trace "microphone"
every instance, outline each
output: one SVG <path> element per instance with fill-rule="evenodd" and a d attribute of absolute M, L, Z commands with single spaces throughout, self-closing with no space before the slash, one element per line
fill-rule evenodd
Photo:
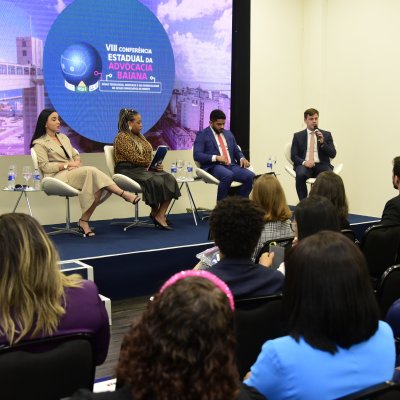
<path fill-rule="evenodd" d="M 314 131 L 316 135 L 316 137 L 319 143 L 321 143 L 321 137 L 317 135 L 319 134 L 317 133 L 321 133 L 321 135 L 323 134 L 319 131 L 318 126 L 319 125 L 315 125 L 314 127 Z"/>

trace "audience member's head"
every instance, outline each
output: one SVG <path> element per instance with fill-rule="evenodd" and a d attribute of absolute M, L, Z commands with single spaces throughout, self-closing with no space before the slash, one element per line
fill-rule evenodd
<path fill-rule="evenodd" d="M 264 222 L 275 221 L 283 221 L 289 219 L 291 216 L 291 212 L 287 204 L 287 203 L 284 191 L 278 179 L 273 174 L 265 174 L 260 176 L 255 180 L 252 193 L 252 200 L 264 210 Z"/>
<path fill-rule="evenodd" d="M 340 231 L 340 226 L 337 212 L 331 201 L 324 197 L 316 195 L 315 196 L 311 196 L 300 201 L 295 208 L 294 215 L 296 230 L 295 234 L 299 241 L 306 237 L 323 230 Z"/>
<path fill-rule="evenodd" d="M 332 171 L 324 171 L 318 175 L 314 184 L 313 184 L 310 192 L 310 196 L 317 195 L 323 196 L 327 198 L 332 202 L 336 209 L 338 214 L 341 225 L 344 225 L 348 216 L 348 205 L 343 181 L 341 177 Z"/>
<path fill-rule="evenodd" d="M 132 387 L 135 399 L 176 399 L 180 400 L 233 399 L 238 395 L 239 379 L 235 362 L 235 340 L 233 310 L 234 306 L 232 294 L 226 284 L 214 275 L 206 271 L 195 271 L 191 270 L 178 273 L 166 282 L 159 293 L 152 298 L 143 314 L 133 325 L 124 341 L 117 369 L 117 376 Z"/>
<path fill-rule="evenodd" d="M 0 334 L 6 337 L 8 342 L 12 344 L 22 339 L 28 334 L 33 337 L 40 333 L 51 334 L 56 330 L 60 317 L 65 313 L 64 304 L 64 287 L 80 287 L 80 280 L 77 276 L 67 277 L 60 272 L 58 265 L 58 256 L 57 251 L 40 224 L 33 218 L 26 214 L 14 213 L 0 215 L 0 242 L 2 246 L 0 257 Z"/>
<path fill-rule="evenodd" d="M 209 222 L 212 236 L 222 255 L 229 258 L 250 258 L 257 244 L 264 225 L 264 213 L 262 209 L 252 201 L 247 198 L 236 196 L 230 196 L 218 202 L 211 214 Z"/>
<path fill-rule="evenodd" d="M 298 245 L 289 252 L 286 262 L 286 274 L 284 287 L 283 308 L 288 324 L 288 329 L 291 336 L 298 340 L 302 337 L 312 347 L 332 353 L 337 352 L 337 347 L 348 348 L 353 345 L 364 341 L 371 337 L 378 328 L 379 312 L 370 282 L 365 259 L 358 247 L 342 234 L 335 232 L 323 231 L 301 240 Z"/>
<path fill-rule="evenodd" d="M 393 175 L 392 177 L 393 187 L 400 190 L 399 184 L 400 182 L 400 156 L 398 156 L 393 159 Z"/>

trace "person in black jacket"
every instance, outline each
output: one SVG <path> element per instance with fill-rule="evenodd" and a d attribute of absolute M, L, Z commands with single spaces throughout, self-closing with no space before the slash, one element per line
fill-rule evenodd
<path fill-rule="evenodd" d="M 304 121 L 306 125 L 306 129 L 298 132 L 294 134 L 291 149 L 291 158 L 293 162 L 296 173 L 296 190 L 300 201 L 307 196 L 307 192 L 306 181 L 308 178 L 317 177 L 319 173 L 334 169 L 329 160 L 336 156 L 336 151 L 331 132 L 324 130 L 318 128 L 319 112 L 315 108 L 311 108 L 304 111 Z"/>
<path fill-rule="evenodd" d="M 398 195 L 387 202 L 384 208 L 382 215 L 382 219 L 381 223 L 386 225 L 393 224 L 400 224 L 400 156 L 398 156 L 393 159 L 393 170 L 392 179 L 393 187 L 399 191 L 399 195 Z"/>

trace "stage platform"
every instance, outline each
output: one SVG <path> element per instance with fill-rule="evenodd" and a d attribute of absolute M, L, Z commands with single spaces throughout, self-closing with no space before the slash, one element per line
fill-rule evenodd
<path fill-rule="evenodd" d="M 208 221 L 198 221 L 198 226 L 194 224 L 193 215 L 189 214 L 170 214 L 169 218 L 173 224 L 174 231 L 167 231 L 152 227 L 134 227 L 125 232 L 121 225 L 112 225 L 110 223 L 123 220 L 91 221 L 91 227 L 95 229 L 96 236 L 91 238 L 84 238 L 70 234 L 52 235 L 51 238 L 59 251 L 61 260 L 80 260 L 94 268 L 94 280 L 102 294 L 112 299 L 120 299 L 148 295 L 157 291 L 165 280 L 174 273 L 184 269 L 192 269 L 197 262 L 196 254 L 212 246 L 212 242 L 208 241 Z M 46 231 L 52 230 L 50 226 L 46 226 Z"/>
<path fill-rule="evenodd" d="M 91 226 L 95 229 L 96 236 L 92 238 L 83 238 L 68 234 L 57 235 L 51 236 L 60 254 L 61 260 L 79 260 L 93 267 L 94 271 L 94 279 L 102 294 L 112 299 L 120 299 L 153 294 L 167 278 L 174 273 L 184 269 L 191 269 L 197 262 L 195 255 L 213 245 L 208 239 L 208 221 L 200 221 L 195 226 L 192 213 L 170 215 L 174 230 L 166 231 L 151 227 L 136 227 L 124 232 L 122 226 L 109 224 L 117 220 L 97 221 L 91 222 Z M 379 218 L 350 214 L 349 220 L 356 237 L 360 240 L 364 231 L 371 225 L 379 223 Z M 52 227 L 45 227 L 47 231 Z"/>

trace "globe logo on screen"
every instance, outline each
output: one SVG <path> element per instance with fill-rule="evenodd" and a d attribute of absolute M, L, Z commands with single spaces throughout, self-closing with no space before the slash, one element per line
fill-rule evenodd
<path fill-rule="evenodd" d="M 67 47 L 62 53 L 60 63 L 63 76 L 65 80 L 65 87 L 72 91 L 81 92 L 90 92 L 96 90 L 98 87 L 98 82 L 101 77 L 102 67 L 102 62 L 101 57 L 97 50 L 90 44 L 83 42 L 78 42 Z"/>
<path fill-rule="evenodd" d="M 142 132 L 146 132 L 153 127 L 163 115 L 171 99 L 175 77 L 175 63 L 173 49 L 167 33 L 155 14 L 138 0 L 120 0 L 112 2 L 108 0 L 74 0 L 60 13 L 47 35 L 43 58 L 43 74 L 49 99 L 66 124 L 81 135 L 98 142 L 110 143 L 114 140 L 120 108 L 136 108 L 144 117 Z"/>

